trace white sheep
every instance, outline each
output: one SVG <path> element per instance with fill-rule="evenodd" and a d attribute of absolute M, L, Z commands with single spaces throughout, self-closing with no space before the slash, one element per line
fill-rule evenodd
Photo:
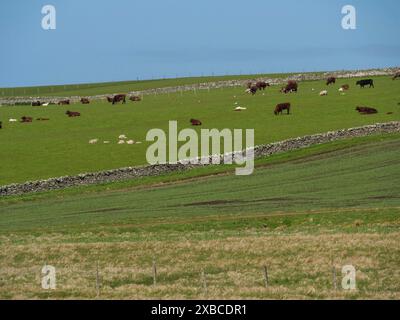
<path fill-rule="evenodd" d="M 234 111 L 241 111 L 246 110 L 248 109 L 243 107 L 237 106 L 239 107 L 236 107 Z"/>
<path fill-rule="evenodd" d="M 109 144 L 111 142 L 109 141 L 103 141 L 104 144 Z"/>
<path fill-rule="evenodd" d="M 135 144 L 135 141 L 134 140 L 131 140 L 127 141 L 128 146 L 129 145 L 131 145 Z"/>
<path fill-rule="evenodd" d="M 125 140 L 119 140 L 118 143 L 120 145 L 125 144 Z"/>
<path fill-rule="evenodd" d="M 9 119 L 9 122 L 18 122 L 18 120 L 16 119 Z"/>
<path fill-rule="evenodd" d="M 322 90 L 324 91 L 321 91 L 319 95 L 322 96 L 327 96 L 328 95 L 328 91 L 326 90 Z"/>
<path fill-rule="evenodd" d="M 127 138 L 127 136 L 123 134 L 122 133 L 119 137 L 120 140 L 126 140 Z"/>
<path fill-rule="evenodd" d="M 93 139 L 89 141 L 89 144 L 96 144 L 98 141 L 98 139 Z"/>

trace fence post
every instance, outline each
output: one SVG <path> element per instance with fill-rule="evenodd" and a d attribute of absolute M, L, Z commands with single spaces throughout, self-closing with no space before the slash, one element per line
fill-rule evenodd
<path fill-rule="evenodd" d="M 201 279 L 203 288 L 203 292 L 206 296 L 208 292 L 207 287 L 206 276 L 204 270 L 204 268 L 201 273 Z"/>
<path fill-rule="evenodd" d="M 336 292 L 337 290 L 337 280 L 336 269 L 334 265 L 332 265 L 332 275 L 333 287 Z"/>
<path fill-rule="evenodd" d="M 157 269 L 156 260 L 157 259 L 153 258 L 153 285 L 156 286 L 157 282 Z"/>
<path fill-rule="evenodd" d="M 99 269 L 99 261 L 97 261 L 96 268 L 96 297 L 98 298 L 100 295 L 100 286 Z"/>
<path fill-rule="evenodd" d="M 264 280 L 265 286 L 267 289 L 269 285 L 268 270 L 268 269 L 266 265 L 264 265 L 263 270 L 264 276 Z"/>

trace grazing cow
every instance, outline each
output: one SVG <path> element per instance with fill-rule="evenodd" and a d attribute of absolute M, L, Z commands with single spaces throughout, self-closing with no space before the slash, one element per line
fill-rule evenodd
<path fill-rule="evenodd" d="M 203 123 L 199 120 L 194 119 L 190 119 L 190 121 L 193 127 L 194 126 L 201 126 L 202 124 Z"/>
<path fill-rule="evenodd" d="M 255 86 L 256 86 L 258 90 L 264 90 L 268 87 L 270 87 L 270 84 L 264 81 L 258 81 Z"/>
<path fill-rule="evenodd" d="M 377 111 L 375 108 L 360 106 L 359 106 L 355 109 L 361 114 L 366 115 L 370 114 L 374 114 L 378 113 L 378 109 Z"/>
<path fill-rule="evenodd" d="M 372 86 L 374 89 L 374 81 L 371 79 L 367 79 L 365 80 L 361 80 L 357 81 L 356 85 L 358 85 L 362 88 L 364 88 L 364 87 L 369 85 L 370 89 Z"/>
<path fill-rule="evenodd" d="M 48 121 L 51 119 L 47 118 L 38 118 L 35 120 L 40 121 Z"/>
<path fill-rule="evenodd" d="M 39 101 L 34 101 L 30 104 L 33 106 L 41 106 L 41 102 Z"/>
<path fill-rule="evenodd" d="M 398 71 L 398 73 L 397 71 L 393 77 L 393 80 L 397 80 L 395 79 L 400 78 L 400 71 Z"/>
<path fill-rule="evenodd" d="M 32 123 L 33 119 L 32 117 L 23 116 L 22 118 L 21 116 L 21 121 L 19 122 L 24 123 Z"/>
<path fill-rule="evenodd" d="M 254 95 L 257 93 L 258 89 L 254 84 L 253 86 L 252 86 L 246 90 L 246 94 L 247 93 Z"/>
<path fill-rule="evenodd" d="M 65 114 L 69 116 L 70 117 L 79 117 L 82 115 L 78 112 L 75 112 L 67 110 Z"/>
<path fill-rule="evenodd" d="M 138 102 L 142 100 L 143 99 L 139 96 L 130 96 L 129 100 L 133 101 L 134 102 Z"/>
<path fill-rule="evenodd" d="M 274 112 L 275 115 L 282 114 L 284 110 L 288 110 L 287 111 L 288 116 L 290 114 L 291 104 L 289 103 L 280 103 L 282 104 L 278 104 L 275 109 Z"/>
<path fill-rule="evenodd" d="M 113 98 L 108 96 L 106 98 L 109 103 L 112 103 L 113 102 Z"/>
<path fill-rule="evenodd" d="M 329 85 L 337 83 L 336 82 L 336 78 L 334 77 L 329 77 L 327 80 L 326 85 Z"/>
<path fill-rule="evenodd" d="M 286 93 L 284 94 L 295 92 L 299 91 L 298 90 L 298 83 L 296 81 L 290 80 L 286 86 L 287 87 L 282 88 L 281 92 Z"/>
<path fill-rule="evenodd" d="M 117 103 L 122 102 L 124 105 L 126 102 L 126 95 L 124 94 L 118 94 L 113 97 L 112 102 L 113 105 Z"/>
<path fill-rule="evenodd" d="M 90 100 L 87 98 L 81 98 L 81 100 L 80 100 L 82 104 L 90 104 Z"/>
<path fill-rule="evenodd" d="M 70 105 L 70 100 L 66 99 L 68 100 L 62 100 L 58 102 L 58 105 Z"/>

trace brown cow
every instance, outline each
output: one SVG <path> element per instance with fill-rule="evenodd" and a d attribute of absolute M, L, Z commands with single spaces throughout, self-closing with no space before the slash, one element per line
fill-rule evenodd
<path fill-rule="evenodd" d="M 291 104 L 289 103 L 280 103 L 282 104 L 278 104 L 275 109 L 274 113 L 275 115 L 282 114 L 284 110 L 288 110 L 287 111 L 288 116 L 290 114 Z"/>
<path fill-rule="evenodd" d="M 112 103 L 113 102 L 113 98 L 108 96 L 106 98 L 109 103 Z"/>
<path fill-rule="evenodd" d="M 23 116 L 22 118 L 21 116 L 21 121 L 19 122 L 24 123 L 31 123 L 33 122 L 33 118 L 31 117 Z"/>
<path fill-rule="evenodd" d="M 346 91 L 350 89 L 350 86 L 347 84 L 343 85 L 342 84 L 341 89 L 344 91 Z"/>
<path fill-rule="evenodd" d="M 259 89 L 257 90 L 264 90 L 268 87 L 270 87 L 270 84 L 264 81 L 258 81 L 255 86 Z"/>
<path fill-rule="evenodd" d="M 112 103 L 113 105 L 117 103 L 122 102 L 124 105 L 126 102 L 126 95 L 124 94 L 118 94 L 113 97 Z"/>
<path fill-rule="evenodd" d="M 286 93 L 284 94 L 295 92 L 299 91 L 298 90 L 298 85 L 296 81 L 290 80 L 289 80 L 287 85 L 285 86 L 287 87 L 282 88 L 281 92 Z"/>
<path fill-rule="evenodd" d="M 70 105 L 70 100 L 66 99 L 68 100 L 62 100 L 58 102 L 58 105 Z"/>
<path fill-rule="evenodd" d="M 82 104 L 90 104 L 90 100 L 87 98 L 81 98 L 81 100 L 80 100 Z"/>
<path fill-rule="evenodd" d="M 142 100 L 143 99 L 139 96 L 130 96 L 129 100 L 133 101 L 134 102 L 138 102 Z"/>
<path fill-rule="evenodd" d="M 355 109 L 361 114 L 366 115 L 370 114 L 374 114 L 378 113 L 378 109 L 377 111 L 375 108 L 360 106 L 359 106 Z"/>
<path fill-rule="evenodd" d="M 190 121 L 193 127 L 194 126 L 201 126 L 202 124 L 203 123 L 199 120 L 194 119 L 190 119 Z"/>
<path fill-rule="evenodd" d="M 336 78 L 334 77 L 329 77 L 327 80 L 326 85 L 329 85 L 337 83 L 336 82 Z"/>
<path fill-rule="evenodd" d="M 82 115 L 78 112 L 68 111 L 66 111 L 66 115 L 68 115 L 70 117 L 79 117 Z"/>

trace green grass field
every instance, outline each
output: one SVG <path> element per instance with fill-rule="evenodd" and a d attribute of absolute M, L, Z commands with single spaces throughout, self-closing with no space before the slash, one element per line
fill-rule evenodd
<path fill-rule="evenodd" d="M 3 121 L 3 127 L 0 131 L 1 160 L 0 173 L 0 185 L 88 172 L 146 164 L 145 153 L 150 143 L 144 140 L 149 129 L 158 128 L 167 130 L 169 120 L 178 120 L 180 129 L 189 127 L 188 119 L 197 118 L 202 120 L 204 128 L 246 128 L 255 129 L 256 143 L 261 144 L 304 135 L 380 122 L 400 120 L 400 99 L 399 82 L 393 81 L 388 77 L 375 77 L 376 89 L 360 89 L 355 86 L 355 80 L 340 79 L 336 85 L 329 88 L 329 97 L 319 97 L 318 93 L 327 87 L 324 82 L 301 82 L 299 94 L 283 95 L 276 86 L 266 90 L 265 95 L 259 94 L 253 97 L 245 94 L 243 88 L 219 89 L 208 91 L 193 92 L 147 96 L 142 102 L 113 106 L 104 102 L 96 102 L 86 106 L 79 104 L 67 107 L 0 107 L 0 121 Z M 291 102 L 293 106 L 293 115 L 274 117 L 273 110 L 276 104 L 282 102 Z M 25 116 L 51 118 L 48 122 L 35 121 L 31 124 L 9 123 L 7 119 Z M 379 115 L 361 116 L 354 110 L 357 105 L 371 106 L 379 109 Z M 144 143 L 132 146 L 116 144 L 119 134 L 126 134 L 130 138 Z M 67 109 L 82 112 L 82 118 L 70 119 L 64 114 Z M 346 83 L 351 84 L 351 89 L 344 97 L 338 93 L 339 86 Z M 108 145 L 103 144 L 89 145 L 88 140 L 96 138 L 113 142 Z M 243 112 L 233 112 L 235 102 L 249 109 Z"/>
<path fill-rule="evenodd" d="M 234 176 L 234 166 L 211 166 L 160 176 L 53 191 L 0 198 L 0 299 L 96 299 L 96 265 L 100 272 L 99 298 L 116 299 L 400 299 L 400 133 L 348 139 L 257 159 L 255 173 L 250 176 Z M 82 112 L 82 118 L 70 119 L 64 113 L 68 107 L 0 107 L 0 121 L 4 122 L 0 134 L 1 157 L 0 185 L 11 183 L 145 164 L 146 134 L 152 128 L 168 129 L 168 120 L 177 120 L 180 129 L 189 127 L 189 118 L 201 118 L 204 128 L 255 129 L 256 144 L 263 144 L 300 136 L 375 123 L 400 120 L 400 98 L 399 83 L 387 77 L 375 77 L 376 89 L 358 89 L 354 80 L 340 79 L 325 98 L 317 94 L 327 87 L 323 81 L 301 82 L 299 94 L 283 95 L 276 86 L 252 97 L 239 88 L 145 96 L 143 102 L 112 106 L 102 101 L 85 106 L 76 103 L 67 109 Z M 84 88 L 65 87 L 69 94 L 90 95 L 98 93 L 134 90 L 131 85 L 154 87 L 177 85 L 175 80 L 153 82 L 94 84 Z M 341 268 L 349 263 L 357 269 L 357 290 L 348 292 L 341 289 Z M 49 292 L 41 288 L 41 269 L 47 263 L 57 269 L 57 289 Z M 293 106 L 293 115 L 273 116 L 275 104 L 290 101 Z M 25 116 L 51 118 L 48 122 L 35 121 L 31 124 L 9 123 L 7 119 Z M 356 105 L 366 105 L 379 109 L 377 115 L 361 116 L 355 110 Z M 136 145 L 116 145 L 120 133 L 143 143 Z M 269 267 L 269 288 L 264 287 L 263 266 Z M 153 259 L 157 264 L 157 285 L 153 285 L 152 270 Z M 212 81 L 208 78 L 178 79 L 187 83 Z M 346 82 L 352 89 L 343 96 L 337 89 Z M 333 290 L 332 267 L 337 271 L 338 290 Z M 48 94 L 58 95 L 64 88 L 46 87 Z M 112 143 L 91 145 L 87 141 L 95 138 Z M 234 113 L 235 102 L 248 110 Z M 201 277 L 203 271 L 205 275 L 207 292 Z"/>
<path fill-rule="evenodd" d="M 400 134 L 392 134 L 340 141 L 258 160 L 256 170 L 252 176 L 242 177 L 209 168 L 200 169 L 192 176 L 170 178 L 152 177 L 138 185 L 128 182 L 95 187 L 94 186 L 35 195 L 0 199 L 0 299 L 31 298 L 96 298 L 96 265 L 98 260 L 101 279 L 100 298 L 167 298 L 288 299 L 323 298 L 354 299 L 363 298 L 400 299 L 400 214 Z M 357 268 L 357 291 L 332 290 L 332 265 L 336 267 L 339 279 L 341 267 L 350 263 Z M 57 267 L 57 289 L 50 292 L 40 288 L 41 268 L 46 262 Z M 269 266 L 270 288 L 264 288 L 262 269 L 263 265 Z M 152 286 L 152 260 L 157 260 L 158 272 L 157 286 Z M 206 275 L 208 292 L 204 291 L 200 275 L 203 269 Z"/>

